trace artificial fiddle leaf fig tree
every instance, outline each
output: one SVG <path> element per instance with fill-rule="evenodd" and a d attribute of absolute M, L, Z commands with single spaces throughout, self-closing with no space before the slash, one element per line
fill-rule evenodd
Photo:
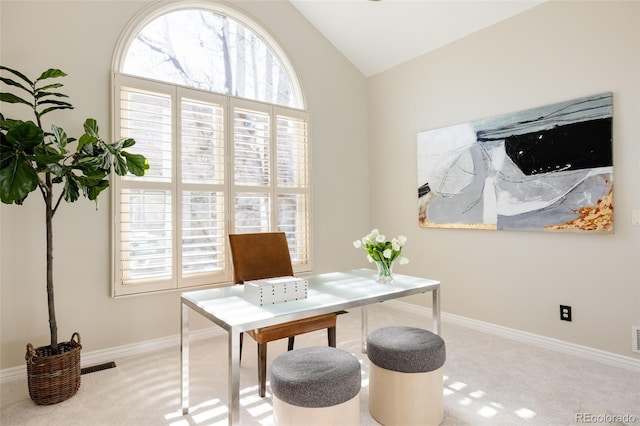
<path fill-rule="evenodd" d="M 52 355 L 58 354 L 57 327 L 54 300 L 53 273 L 53 245 L 52 220 L 62 201 L 72 203 L 78 200 L 81 192 L 88 199 L 97 201 L 98 195 L 109 186 L 109 177 L 112 170 L 118 175 L 132 174 L 142 177 L 148 168 L 148 160 L 142 155 L 124 151 L 135 144 L 135 139 L 127 138 L 111 143 L 105 142 L 99 135 L 97 121 L 89 117 L 84 123 L 84 134 L 77 139 L 68 136 L 62 128 L 52 123 L 49 131 L 45 130 L 43 116 L 55 111 L 74 108 L 65 99 L 69 97 L 59 91 L 63 84 L 50 81 L 68 75 L 58 69 L 49 69 L 33 80 L 16 70 L 0 65 L 0 71 L 11 77 L 0 76 L 0 80 L 14 92 L 0 92 L 0 101 L 15 104 L 23 104 L 31 110 L 35 121 L 25 121 L 7 118 L 0 112 L 0 198 L 3 203 L 21 205 L 31 192 L 39 191 L 45 203 L 46 246 L 46 282 Z"/>

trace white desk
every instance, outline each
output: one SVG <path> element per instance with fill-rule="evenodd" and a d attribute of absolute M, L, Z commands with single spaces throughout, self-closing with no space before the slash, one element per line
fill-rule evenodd
<path fill-rule="evenodd" d="M 240 333 L 245 331 L 356 307 L 362 307 L 363 352 L 367 331 L 366 305 L 415 294 L 432 291 L 433 331 L 440 335 L 440 281 L 395 274 L 394 279 L 390 284 L 379 284 L 375 282 L 375 272 L 366 268 L 351 271 L 320 274 L 306 277 L 309 283 L 308 295 L 307 299 L 260 307 L 249 302 L 243 298 L 244 286 L 238 285 L 206 290 L 186 292 L 181 294 L 181 341 L 182 413 L 187 414 L 189 410 L 189 310 L 192 309 L 228 331 L 229 373 L 228 385 L 229 411 L 229 425 L 239 424 L 240 357 L 239 348 Z"/>

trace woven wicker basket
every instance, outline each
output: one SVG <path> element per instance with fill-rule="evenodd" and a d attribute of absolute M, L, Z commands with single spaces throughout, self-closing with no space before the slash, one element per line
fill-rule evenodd
<path fill-rule="evenodd" d="M 51 356 L 51 346 L 45 346 L 34 349 L 31 344 L 27 344 L 26 362 L 29 393 L 32 400 L 39 405 L 49 405 L 58 403 L 70 398 L 79 390 L 81 379 L 81 371 L 80 354 L 81 350 L 80 337 L 78 333 L 74 333 L 69 342 L 62 342 L 58 344 L 59 354 Z"/>

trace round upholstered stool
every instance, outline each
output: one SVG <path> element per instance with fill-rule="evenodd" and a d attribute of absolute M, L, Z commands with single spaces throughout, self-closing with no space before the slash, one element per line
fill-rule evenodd
<path fill-rule="evenodd" d="M 446 358 L 445 343 L 441 337 L 426 330 L 410 327 L 385 327 L 371 332 L 367 338 L 367 353 L 370 361 L 369 384 L 369 409 L 373 418 L 384 426 L 399 425 L 406 426 L 415 425 L 426 426 L 440 424 L 444 419 L 443 398 L 443 367 Z"/>
<path fill-rule="evenodd" d="M 275 425 L 316 425 L 320 426 L 337 425 L 359 425 L 360 419 L 359 393 L 361 386 L 361 370 L 359 360 L 348 352 L 332 347 L 308 347 L 287 352 L 279 356 L 272 362 L 270 372 L 270 384 L 273 395 L 273 409 Z"/>

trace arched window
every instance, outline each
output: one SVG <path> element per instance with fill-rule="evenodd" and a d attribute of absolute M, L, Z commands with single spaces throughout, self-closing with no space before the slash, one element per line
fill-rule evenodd
<path fill-rule="evenodd" d="M 142 27 L 131 40 L 124 57 L 121 71 L 127 74 L 140 76 L 208 91 L 297 108 L 302 106 L 299 89 L 291 68 L 281 54 L 273 49 L 274 42 L 266 42 L 267 33 L 252 30 L 258 26 L 246 24 L 219 10 L 186 7 L 160 14 Z"/>
<path fill-rule="evenodd" d="M 255 23 L 235 10 L 218 4 L 186 2 L 170 4 L 145 10 L 134 19 L 120 40 L 114 60 L 114 126 L 117 137 L 131 137 L 137 140 L 133 150 L 147 156 L 151 170 L 143 177 L 125 176 L 114 181 L 114 296 L 226 283 L 231 279 L 227 239 L 229 233 L 284 231 L 287 235 L 295 272 L 310 271 L 309 232 L 308 115 L 302 108 L 303 102 L 297 79 L 289 62 L 269 35 Z"/>

